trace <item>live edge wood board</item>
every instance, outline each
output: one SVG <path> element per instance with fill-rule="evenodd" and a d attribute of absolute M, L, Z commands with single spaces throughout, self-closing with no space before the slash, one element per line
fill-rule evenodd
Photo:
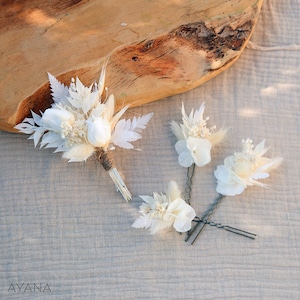
<path fill-rule="evenodd" d="M 98 80 L 103 63 L 108 59 L 106 85 L 115 96 L 117 109 L 127 104 L 134 106 L 140 105 L 189 90 L 216 76 L 234 63 L 243 51 L 254 29 L 262 4 L 262 0 L 171 0 L 167 1 L 155 0 L 113 0 L 109 1 L 89 0 L 55 0 L 49 1 L 31 0 L 15 1 L 3 0 L 0 5 L 0 130 L 14 131 L 13 126 L 29 116 L 31 110 L 36 112 L 43 111 L 52 104 L 47 75 L 48 71 L 68 86 L 72 77 L 78 76 L 86 86 Z"/>

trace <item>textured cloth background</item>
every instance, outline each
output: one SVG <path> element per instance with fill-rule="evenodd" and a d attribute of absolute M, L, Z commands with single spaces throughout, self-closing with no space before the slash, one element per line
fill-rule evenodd
<path fill-rule="evenodd" d="M 214 79 L 192 91 L 127 111 L 126 117 L 154 112 L 154 116 L 140 141 L 134 144 L 143 152 L 116 149 L 114 153 L 116 166 L 122 173 L 129 188 L 135 196 L 164 191 L 167 184 L 171 179 L 176 180 L 183 192 L 186 179 L 186 169 L 179 166 L 174 146 L 176 140 L 168 126 L 171 120 L 181 121 L 180 103 L 184 102 L 188 112 L 206 102 L 205 116 L 210 116 L 210 124 L 231 128 L 225 144 L 214 149 L 212 162 L 203 168 L 196 168 L 193 182 L 192 205 L 199 216 L 206 211 L 217 195 L 215 189 L 216 183 L 213 172 L 217 165 L 222 163 L 225 157 L 240 149 L 242 138 L 251 137 L 256 144 L 265 138 L 267 146 L 272 146 L 269 155 L 282 155 L 285 161 L 265 182 L 271 185 L 270 190 L 252 186 L 239 196 L 225 198 L 213 216 L 213 220 L 259 234 L 254 241 L 208 226 L 193 246 L 184 242 L 184 236 L 172 231 L 160 236 L 152 236 L 145 230 L 131 229 L 131 224 L 139 216 L 138 208 L 142 201 L 136 196 L 131 203 L 125 203 L 115 191 L 110 179 L 96 160 L 92 158 L 85 163 L 68 163 L 52 150 L 34 148 L 32 141 L 25 136 L 0 132 L 0 299 L 300 299 L 300 217 L 299 156 L 300 120 L 299 114 L 300 70 L 300 43 L 299 0 L 265 0 L 259 20 L 251 42 L 235 65 Z M 42 291 L 24 290 L 27 285 L 42 284 Z M 23 284 L 22 292 L 15 286 Z"/>

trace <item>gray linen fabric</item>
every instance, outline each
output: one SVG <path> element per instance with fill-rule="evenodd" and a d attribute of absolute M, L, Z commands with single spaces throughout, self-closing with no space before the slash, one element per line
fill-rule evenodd
<path fill-rule="evenodd" d="M 299 0 L 274 1 L 265 0 L 257 26 L 250 43 L 236 64 L 231 68 L 217 77 L 192 91 L 127 111 L 126 118 L 151 112 L 155 113 L 143 135 L 143 139 L 135 144 L 142 152 L 117 149 L 114 153 L 115 163 L 135 197 L 131 203 L 125 203 L 115 191 L 109 177 L 95 159 L 90 159 L 85 163 L 68 163 L 51 150 L 34 148 L 32 142 L 25 136 L 0 132 L 0 299 L 300 299 L 300 240 L 299 236 L 300 222 L 299 148 L 300 128 L 299 104 L 300 84 L 300 45 Z M 213 220 L 259 234 L 254 241 L 208 226 L 193 246 L 184 242 L 184 236 L 172 230 L 160 236 L 151 236 L 148 231 L 131 228 L 131 224 L 139 215 L 138 209 L 142 201 L 136 196 L 150 194 L 154 191 L 163 192 L 169 180 L 175 180 L 183 192 L 186 178 L 186 169 L 178 165 L 174 145 L 176 140 L 170 130 L 169 121 L 181 121 L 181 102 L 185 103 L 187 111 L 199 107 L 204 100 L 206 104 L 205 116 L 210 116 L 210 124 L 229 128 L 229 134 L 222 146 L 217 146 L 212 153 L 212 163 L 202 168 L 196 168 L 193 180 L 192 205 L 199 216 L 205 212 L 216 196 L 216 183 L 213 172 L 217 165 L 222 163 L 225 157 L 240 149 L 242 139 L 250 137 L 257 143 L 266 138 L 266 146 L 272 146 L 269 155 L 281 155 L 285 158 L 282 166 L 265 181 L 271 188 L 250 187 L 243 194 L 233 197 L 226 197 L 214 215 Z"/>

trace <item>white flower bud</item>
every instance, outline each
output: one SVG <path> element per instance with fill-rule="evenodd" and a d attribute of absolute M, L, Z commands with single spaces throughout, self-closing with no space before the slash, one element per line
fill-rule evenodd
<path fill-rule="evenodd" d="M 107 147 L 111 138 L 111 126 L 109 122 L 105 119 L 98 117 L 99 118 L 88 119 L 87 122 L 87 138 L 90 144 L 96 147 L 104 148 Z"/>
<path fill-rule="evenodd" d="M 45 128 L 49 129 L 48 130 L 60 133 L 62 129 L 62 126 L 61 126 L 63 122 L 69 123 L 70 125 L 74 123 L 75 119 L 74 115 L 70 112 L 66 110 L 62 109 L 54 108 L 48 108 L 50 109 L 46 109 L 42 117 L 41 122 Z"/>

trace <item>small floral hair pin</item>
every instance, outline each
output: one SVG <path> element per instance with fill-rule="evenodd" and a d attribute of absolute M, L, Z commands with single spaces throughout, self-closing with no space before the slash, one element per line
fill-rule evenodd
<path fill-rule="evenodd" d="M 132 227 L 137 228 L 143 228 L 150 229 L 150 234 L 155 234 L 165 229 L 169 228 L 173 226 L 175 230 L 181 233 L 189 231 L 191 228 L 191 224 L 193 220 L 196 216 L 194 209 L 181 198 L 181 193 L 176 182 L 175 181 L 171 181 L 168 186 L 167 190 L 165 194 L 161 194 L 154 192 L 152 196 L 139 196 L 145 202 L 140 207 L 140 211 L 142 215 L 133 223 Z"/>
<path fill-rule="evenodd" d="M 212 207 L 206 212 L 202 219 L 209 221 L 213 213 L 224 197 L 225 196 L 234 196 L 240 194 L 249 186 L 257 185 L 255 186 L 267 187 L 267 185 L 258 181 L 259 180 L 269 177 L 269 171 L 278 167 L 282 162 L 282 157 L 267 158 L 263 155 L 270 149 L 265 147 L 265 140 L 261 141 L 255 148 L 252 140 L 248 138 L 247 140 L 242 140 L 243 148 L 241 152 L 237 152 L 224 159 L 224 165 L 219 165 L 215 171 L 214 174 L 217 180 L 217 185 L 216 190 L 219 194 L 219 195 Z M 196 235 L 192 242 L 192 244 L 204 229 L 207 224 L 202 221 L 202 226 Z M 196 230 L 200 223 L 200 221 L 189 233 L 188 240 Z"/>
<path fill-rule="evenodd" d="M 192 181 L 195 165 L 199 167 L 203 167 L 211 161 L 211 149 L 222 141 L 227 133 L 227 129 L 221 129 L 216 132 L 216 126 L 207 127 L 207 124 L 209 117 L 204 118 L 205 103 L 203 103 L 197 111 L 193 109 L 188 116 L 185 110 L 183 102 L 182 105 L 182 123 L 180 124 L 174 121 L 171 121 L 171 129 L 178 140 L 175 145 L 175 148 L 178 154 L 178 161 L 180 165 L 187 168 L 187 173 L 186 194 L 185 199 L 189 204 Z"/>
<path fill-rule="evenodd" d="M 152 196 L 139 196 L 144 202 L 140 207 L 140 213 L 142 214 L 132 225 L 132 227 L 150 229 L 150 234 L 156 234 L 168 228 L 173 227 L 178 232 L 182 233 L 187 232 L 189 238 L 189 232 L 192 227 L 192 222 L 201 223 L 208 225 L 247 237 L 253 238 L 253 234 L 247 232 L 227 225 L 223 225 L 220 223 L 216 223 L 196 216 L 195 210 L 181 198 L 181 193 L 176 182 L 171 180 L 165 194 L 161 193 L 161 194 L 154 192 Z"/>
<path fill-rule="evenodd" d="M 140 132 L 145 128 L 153 113 L 148 114 L 140 117 L 135 117 L 131 120 L 120 119 L 128 108 L 128 106 L 123 107 L 119 112 L 115 113 L 115 100 L 113 95 L 107 96 L 102 100 L 102 95 L 104 90 L 105 74 L 105 66 L 102 70 L 98 84 L 94 83 L 89 87 L 85 87 L 79 79 L 80 78 L 72 79 L 69 88 L 63 85 L 55 77 L 48 73 L 53 101 L 52 107 L 47 109 L 40 115 L 32 112 L 32 118 L 25 118 L 22 122 L 14 127 L 21 132 L 32 135 L 28 139 L 33 139 L 35 147 L 40 141 L 40 147 L 51 148 L 56 148 L 55 152 L 63 152 L 62 157 L 67 159 L 71 162 L 78 162 L 85 161 L 91 156 L 96 153 L 99 160 L 104 168 L 109 174 L 118 190 L 126 201 L 131 200 L 132 196 L 116 168 L 113 165 L 110 155 L 110 150 L 114 150 L 116 146 L 127 149 L 135 149 L 131 143 L 141 138 Z"/>

